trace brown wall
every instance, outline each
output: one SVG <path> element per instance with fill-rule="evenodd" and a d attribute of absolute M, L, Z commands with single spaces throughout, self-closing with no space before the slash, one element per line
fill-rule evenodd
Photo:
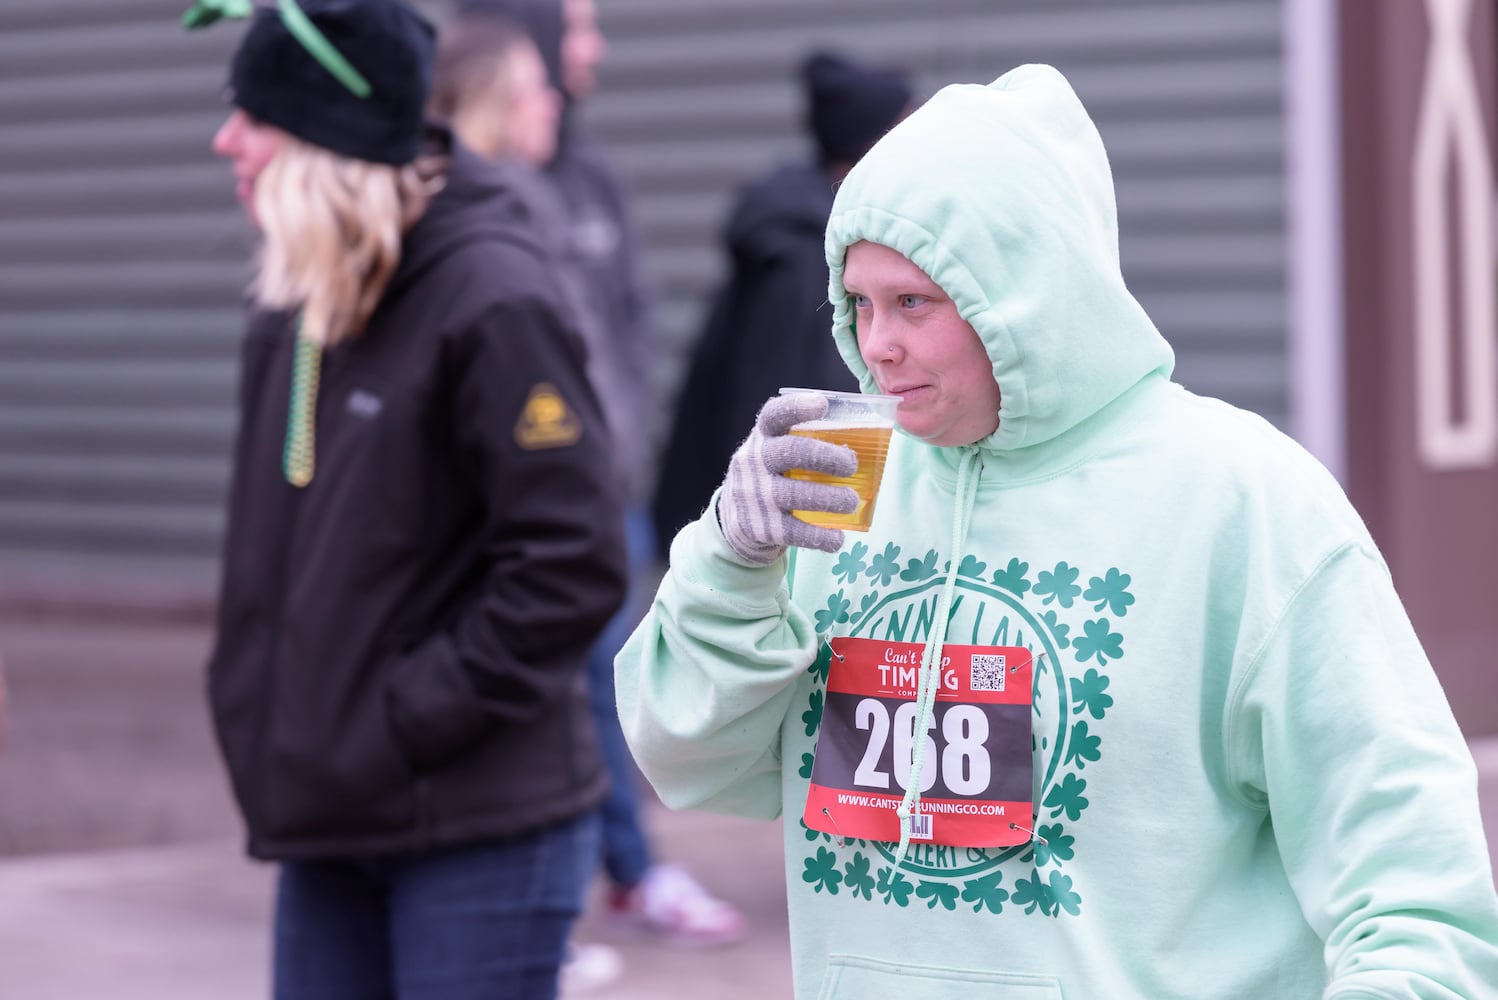
<path fill-rule="evenodd" d="M 1347 408 L 1347 476 L 1349 490 L 1389 561 L 1397 587 L 1469 737 L 1498 732 L 1498 455 L 1480 455 L 1450 463 L 1422 449 L 1418 424 L 1414 236 L 1414 153 L 1431 29 L 1425 0 L 1343 0 L 1340 6 Z M 1495 25 L 1492 0 L 1473 0 L 1466 36 L 1483 108 L 1485 157 L 1492 163 Z M 1473 404 L 1457 388 L 1472 359 L 1463 356 L 1454 331 L 1462 249 L 1454 234 L 1447 241 L 1451 277 L 1448 282 L 1455 414 L 1459 421 Z M 1448 234 L 1472 212 L 1491 233 L 1495 214 L 1490 184 L 1481 205 L 1464 204 L 1456 195 L 1458 173 L 1449 160 L 1445 172 Z M 1498 282 L 1490 262 L 1485 279 Z M 1498 339 L 1498 329 L 1486 330 L 1489 340 Z"/>

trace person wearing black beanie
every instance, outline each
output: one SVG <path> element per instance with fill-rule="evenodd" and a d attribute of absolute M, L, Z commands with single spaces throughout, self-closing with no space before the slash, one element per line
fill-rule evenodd
<path fill-rule="evenodd" d="M 913 92 L 907 77 L 895 68 L 864 63 L 842 53 L 820 48 L 801 59 L 796 76 L 805 103 L 802 118 L 814 154 L 779 166 L 742 188 L 722 232 L 728 258 L 727 278 L 710 301 L 688 363 L 662 459 L 652 506 L 659 559 L 665 560 L 676 531 L 699 516 L 719 483 L 746 425 L 751 426 L 761 404 L 785 385 L 858 391 L 857 383 L 843 362 L 830 335 L 823 233 L 832 206 L 834 187 L 861 156 L 910 110 Z"/>
<path fill-rule="evenodd" d="M 908 111 L 912 98 L 912 90 L 905 75 L 892 68 L 864 64 L 828 50 L 818 50 L 805 57 L 799 72 L 806 103 L 805 124 L 815 143 L 822 168 L 836 167 L 843 174 L 887 131 Z"/>
<path fill-rule="evenodd" d="M 315 146 L 356 159 L 399 166 L 411 162 L 419 152 L 425 95 L 429 86 L 435 41 L 433 27 L 410 7 L 388 0 L 303 0 L 298 6 L 327 42 L 357 75 L 350 82 L 325 66 L 300 42 L 277 7 L 258 7 L 230 66 L 229 100 L 256 119 L 278 127 Z"/>
<path fill-rule="evenodd" d="M 248 854 L 279 865 L 273 923 L 274 1000 L 399 997 L 409 1000 L 553 1000 L 569 936 L 597 867 L 600 803 L 609 787 L 584 680 L 590 648 L 623 601 L 627 582 L 622 508 L 606 421 L 587 372 L 582 315 L 520 191 L 490 164 L 424 120 L 434 54 L 432 27 L 403 0 L 286 0 L 254 9 L 247 0 L 199 0 L 188 26 L 239 13 L 252 18 L 229 67 L 231 112 L 212 145 L 229 162 L 260 242 L 241 366 L 237 436 L 207 694 L 216 737 L 246 829 Z"/>

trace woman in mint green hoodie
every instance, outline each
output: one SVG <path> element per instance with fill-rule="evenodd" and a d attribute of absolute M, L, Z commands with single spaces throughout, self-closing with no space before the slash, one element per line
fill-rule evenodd
<path fill-rule="evenodd" d="M 654 606 L 617 660 L 619 709 L 637 760 L 668 806 L 783 817 L 796 992 L 801 999 L 1377 998 L 1498 996 L 1498 904 L 1477 805 L 1474 764 L 1372 540 L 1332 477 L 1263 419 L 1172 383 L 1173 355 L 1120 276 L 1112 179 L 1100 137 L 1066 81 L 1050 67 L 1024 66 L 985 86 L 949 86 L 884 138 L 841 185 L 826 236 L 834 338 L 865 391 L 899 394 L 898 425 L 871 531 L 861 536 L 803 524 L 789 509 L 849 510 L 852 494 L 783 477 L 793 466 L 847 473 L 851 453 L 785 431 L 822 411 L 819 397 L 790 395 L 768 402 L 707 512 L 678 535 Z"/>

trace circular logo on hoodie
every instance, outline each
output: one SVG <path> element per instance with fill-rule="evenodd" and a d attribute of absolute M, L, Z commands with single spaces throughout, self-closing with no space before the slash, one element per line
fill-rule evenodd
<path fill-rule="evenodd" d="M 1086 768 L 1101 759 L 1111 697 L 1107 670 L 1126 653 L 1120 623 L 1134 603 L 1130 576 L 1113 567 L 1093 576 L 1065 560 L 1040 569 L 1016 556 L 1000 567 L 967 556 L 960 562 L 945 643 L 1025 647 L 1034 654 L 1032 737 L 1034 776 L 1032 841 L 1012 848 L 971 848 L 912 843 L 898 872 L 893 868 L 896 844 L 837 837 L 803 826 L 807 844 L 801 880 L 810 891 L 860 902 L 997 913 L 1079 914 L 1083 908 L 1083 887 L 1076 885 L 1067 868 L 1085 846 L 1085 813 L 1089 805 Z M 937 623 L 939 598 L 950 566 L 934 548 L 916 556 L 891 543 L 876 554 L 861 540 L 839 554 L 834 570 L 836 588 L 815 616 L 817 633 L 923 643 Z M 817 676 L 802 718 L 809 738 L 819 733 L 831 648 L 825 642 L 810 672 Z M 800 777 L 810 780 L 812 752 L 800 760 Z"/>

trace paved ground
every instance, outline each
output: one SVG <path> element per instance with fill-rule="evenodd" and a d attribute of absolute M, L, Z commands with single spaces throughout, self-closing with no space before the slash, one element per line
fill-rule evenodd
<path fill-rule="evenodd" d="M 192 624 L 41 620 L 30 614 L 27 621 L 0 617 L 0 646 L 7 663 L 12 705 L 0 761 L 0 1000 L 263 1000 L 267 993 L 269 869 L 241 857 L 238 825 L 210 736 L 199 678 L 208 643 L 204 628 Z M 759 1000 L 790 995 L 784 892 L 777 825 L 668 811 L 651 802 L 647 817 L 662 856 L 682 863 L 745 911 L 752 929 L 748 941 L 722 950 L 683 950 L 621 934 L 591 912 L 577 934 L 581 942 L 613 946 L 623 961 L 623 974 L 610 984 L 584 992 L 588 1000 L 664 1000 L 713 993 L 716 1000 Z"/>
<path fill-rule="evenodd" d="M 0 616 L 0 643 L 9 667 L 13 707 L 0 759 L 0 1000 L 264 1000 L 266 989 L 269 870 L 241 858 L 237 825 L 208 731 L 199 678 L 208 638 L 201 625 L 47 621 L 28 613 L 25 621 Z M 583 942 L 610 944 L 623 958 L 623 974 L 611 984 L 572 996 L 582 1000 L 658 1000 L 713 995 L 714 1000 L 760 1000 L 790 995 L 778 826 L 711 816 L 671 813 L 652 803 L 648 817 L 664 855 L 685 864 L 747 913 L 753 930 L 747 942 L 722 950 L 686 951 L 619 935 L 591 913 L 578 932 Z M 1498 841 L 1498 740 L 1473 745 L 1484 774 L 1485 828 Z"/>

